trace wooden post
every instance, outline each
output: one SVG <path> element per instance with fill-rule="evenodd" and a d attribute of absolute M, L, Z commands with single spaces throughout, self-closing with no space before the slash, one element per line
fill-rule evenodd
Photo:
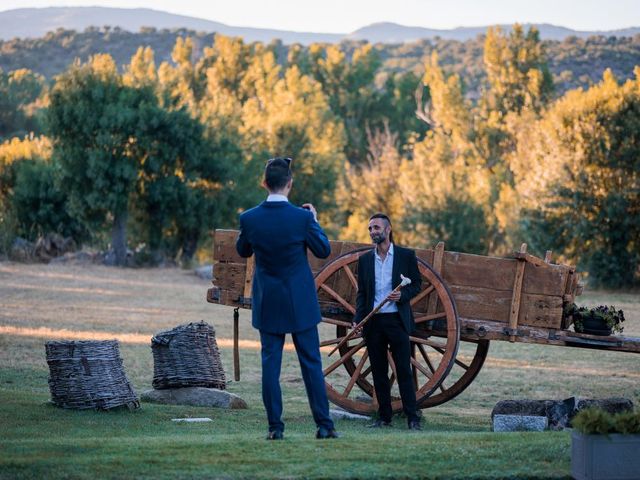
<path fill-rule="evenodd" d="M 235 381 L 239 381 L 240 379 L 239 339 L 239 309 L 237 306 L 234 310 L 233 337 L 233 351 L 234 377 Z M 253 276 L 255 268 L 255 256 L 252 256 L 247 259 L 242 303 L 246 303 L 246 300 L 251 297 Z"/>
<path fill-rule="evenodd" d="M 521 294 L 524 271 L 526 265 L 525 256 L 521 255 L 517 260 L 516 272 L 514 282 L 509 321 L 509 330 L 510 334 L 509 341 L 514 342 L 516 338 L 515 333 L 517 329 L 521 298 Z M 527 249 L 526 243 L 522 243 L 520 250 L 520 254 L 525 254 Z"/>
<path fill-rule="evenodd" d="M 234 375 L 234 380 L 239 382 L 240 378 L 240 371 L 239 348 L 239 307 L 234 307 L 233 326 L 233 353 Z"/>
<path fill-rule="evenodd" d="M 247 299 L 251 297 L 253 276 L 254 276 L 255 264 L 255 255 L 253 255 L 247 259 L 245 275 L 244 291 L 243 294 L 244 299 Z"/>
<path fill-rule="evenodd" d="M 437 273 L 442 276 L 442 272 L 444 260 L 445 245 L 444 242 L 439 242 L 436 246 L 434 250 L 434 258 L 432 266 L 433 270 Z M 429 301 L 427 307 L 427 314 L 432 314 L 436 312 L 438 299 L 437 295 L 432 293 L 429 298 Z"/>

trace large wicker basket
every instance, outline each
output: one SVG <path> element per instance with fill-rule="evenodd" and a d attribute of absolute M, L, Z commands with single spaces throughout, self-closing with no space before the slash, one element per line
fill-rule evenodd
<path fill-rule="evenodd" d="M 221 389 L 226 389 L 226 382 L 225 373 L 222 365 L 213 327 L 205 322 L 199 322 L 179 326 L 171 330 L 160 332 L 153 337 L 151 346 L 154 359 L 154 376 L 152 384 L 155 389 L 179 388 L 186 387 L 205 387 Z"/>
<path fill-rule="evenodd" d="M 139 401 L 125 374 L 117 340 L 105 341 L 50 341 L 45 344 L 47 362 L 50 370 L 49 385 L 52 402 L 58 406 L 71 409 L 96 409 L 105 410 L 126 405 L 131 409 L 139 407 Z"/>

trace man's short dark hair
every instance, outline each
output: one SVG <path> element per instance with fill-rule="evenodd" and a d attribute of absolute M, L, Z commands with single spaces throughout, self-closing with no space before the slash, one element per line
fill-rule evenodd
<path fill-rule="evenodd" d="M 266 184 L 270 191 L 275 191 L 282 190 L 287 184 L 292 177 L 291 167 L 290 169 L 292 159 L 287 157 L 277 157 L 268 160 L 265 167 L 264 178 Z"/>
<path fill-rule="evenodd" d="M 391 227 L 391 223 L 390 219 L 386 214 L 380 213 L 376 213 L 370 217 L 369 220 L 370 221 L 374 219 L 381 219 L 385 220 L 387 224 Z M 392 244 L 393 242 L 393 231 L 390 232 L 389 240 Z"/>

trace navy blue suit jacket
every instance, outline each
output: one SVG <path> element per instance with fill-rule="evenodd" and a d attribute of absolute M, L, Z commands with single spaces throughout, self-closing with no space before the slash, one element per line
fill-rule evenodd
<path fill-rule="evenodd" d="M 395 288 L 401 281 L 400 274 L 411 279 L 411 283 L 401 289 L 401 297 L 396 303 L 399 315 L 408 334 L 412 333 L 415 327 L 414 318 L 410 303 L 410 300 L 420 292 L 422 279 L 418 268 L 416 255 L 414 250 L 400 247 L 394 244 L 394 252 L 392 270 L 392 287 Z M 374 302 L 375 298 L 375 263 L 374 248 L 372 250 L 360 256 L 358 260 L 358 290 L 356 300 L 356 314 L 353 321 L 358 323 L 375 308 Z M 369 326 L 365 324 L 365 330 Z"/>
<path fill-rule="evenodd" d="M 286 201 L 264 202 L 240 215 L 240 231 L 236 244 L 236 248 L 240 256 L 249 257 L 255 253 L 255 269 L 252 290 L 252 325 L 263 332 L 277 334 L 299 332 L 313 327 L 321 321 L 321 317 L 314 280 L 307 258 L 307 248 L 318 258 L 327 258 L 330 253 L 329 241 L 310 211 L 297 207 Z"/>

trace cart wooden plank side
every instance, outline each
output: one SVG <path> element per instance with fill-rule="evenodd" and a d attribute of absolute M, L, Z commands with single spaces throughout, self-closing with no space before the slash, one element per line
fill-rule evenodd
<path fill-rule="evenodd" d="M 603 337 L 576 333 L 569 330 L 573 319 L 562 312 L 583 291 L 575 267 L 551 263 L 550 251 L 543 259 L 527 254 L 525 245 L 510 258 L 493 257 L 445 251 L 441 242 L 433 249 L 416 249 L 420 271 L 423 278 L 422 291 L 411 301 L 417 325 L 412 338 L 412 366 L 418 404 L 421 409 L 441 404 L 459 395 L 477 376 L 486 358 L 491 340 L 600 349 L 640 353 L 640 339 L 620 336 Z M 318 259 L 309 254 L 309 262 L 313 272 L 323 319 L 320 329 L 325 381 L 330 401 L 350 411 L 368 414 L 377 410 L 366 346 L 362 338 L 357 336 L 342 345 L 333 357 L 327 354 L 350 332 L 357 290 L 357 261 L 359 256 L 371 249 L 371 245 L 331 240 L 331 255 L 326 259 Z M 207 301 L 242 308 L 251 308 L 251 287 L 254 268 L 253 257 L 246 259 L 239 256 L 234 248 L 238 232 L 234 230 L 215 230 L 214 235 L 214 285 L 207 293 Z M 401 411 L 394 364 L 389 355 L 394 411 Z M 238 330 L 236 313 L 235 336 Z"/>

